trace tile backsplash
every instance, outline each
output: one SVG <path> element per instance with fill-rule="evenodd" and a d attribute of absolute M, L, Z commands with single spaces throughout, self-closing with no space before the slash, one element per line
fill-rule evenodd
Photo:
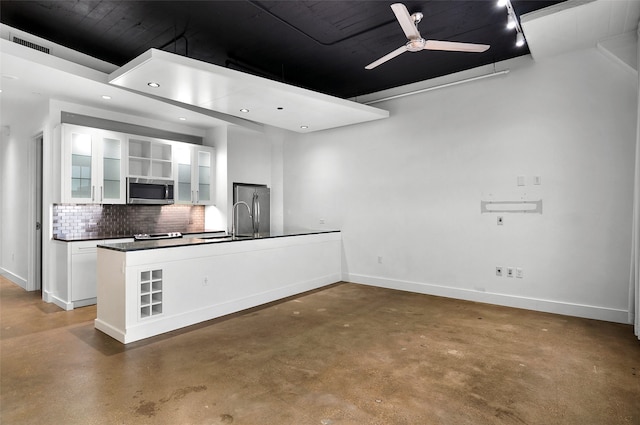
<path fill-rule="evenodd" d="M 204 206 L 178 205 L 91 205 L 69 204 L 55 204 L 53 208 L 53 234 L 55 238 L 66 239 L 76 238 L 125 237 L 138 233 L 178 232 L 204 232 Z"/>

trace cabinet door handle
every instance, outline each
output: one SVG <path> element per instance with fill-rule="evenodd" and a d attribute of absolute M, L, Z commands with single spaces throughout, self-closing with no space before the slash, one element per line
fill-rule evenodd
<path fill-rule="evenodd" d="M 104 200 L 104 193 L 103 186 L 100 186 L 100 201 L 103 202 Z"/>
<path fill-rule="evenodd" d="M 92 186 L 91 193 L 91 201 L 94 201 L 95 199 L 95 186 Z"/>
<path fill-rule="evenodd" d="M 196 190 L 196 203 L 199 203 L 199 190 Z"/>

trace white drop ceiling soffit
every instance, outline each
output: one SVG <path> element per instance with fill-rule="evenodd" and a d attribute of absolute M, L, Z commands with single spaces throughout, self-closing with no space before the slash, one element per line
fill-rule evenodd
<path fill-rule="evenodd" d="M 389 116 L 388 111 L 277 82 L 160 50 L 151 49 L 109 75 L 109 83 L 131 90 L 230 115 L 243 119 L 302 133 L 327 129 L 385 118 Z M 148 86 L 151 81 L 160 85 L 156 88 Z"/>
<path fill-rule="evenodd" d="M 522 25 L 532 57 L 536 60 L 554 56 L 572 51 L 596 46 L 598 42 L 629 32 L 635 32 L 640 18 L 640 0 L 597 0 L 593 1 L 577 0 L 569 0 L 553 6 L 523 15 L 521 19 Z"/>

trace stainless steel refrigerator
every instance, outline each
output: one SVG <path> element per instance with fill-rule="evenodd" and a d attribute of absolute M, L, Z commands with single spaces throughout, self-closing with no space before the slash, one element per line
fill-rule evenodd
<path fill-rule="evenodd" d="M 248 209 L 243 205 L 236 205 L 235 212 L 236 234 L 240 236 L 269 236 L 270 232 L 270 189 L 265 185 L 233 183 L 233 205 L 240 201 L 247 203 L 251 212 L 250 216 Z"/>

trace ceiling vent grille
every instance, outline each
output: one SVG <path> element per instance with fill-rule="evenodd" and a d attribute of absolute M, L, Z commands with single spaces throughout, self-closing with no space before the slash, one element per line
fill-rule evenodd
<path fill-rule="evenodd" d="M 13 38 L 13 42 L 45 53 L 48 54 L 50 53 L 50 49 L 48 48 L 25 40 L 14 36 Z"/>

